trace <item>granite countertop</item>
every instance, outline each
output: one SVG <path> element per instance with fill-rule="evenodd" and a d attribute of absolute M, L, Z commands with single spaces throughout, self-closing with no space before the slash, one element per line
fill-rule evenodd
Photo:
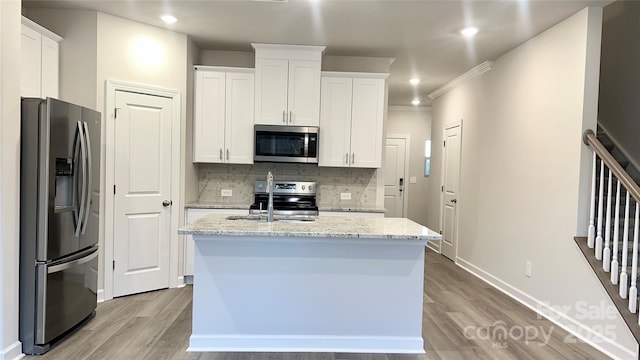
<path fill-rule="evenodd" d="M 198 220 L 179 229 L 179 234 L 194 235 L 249 236 L 282 237 L 342 238 L 392 239 L 403 240 L 441 240 L 441 235 L 417 223 L 405 218 L 351 217 L 315 217 L 315 221 L 292 222 L 276 221 L 270 223 L 265 221 L 247 220 L 227 220 L 227 214 L 210 214 Z"/>
<path fill-rule="evenodd" d="M 211 202 L 201 201 L 195 201 L 197 202 L 189 203 L 185 204 L 185 208 L 200 209 L 234 209 L 249 210 L 250 205 L 246 204 L 224 204 Z"/>

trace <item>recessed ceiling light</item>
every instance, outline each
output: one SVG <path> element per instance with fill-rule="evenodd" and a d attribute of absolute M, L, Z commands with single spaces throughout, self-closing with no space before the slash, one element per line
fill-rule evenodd
<path fill-rule="evenodd" d="M 477 27 L 466 27 L 462 29 L 461 28 L 460 32 L 463 36 L 468 37 L 469 37 L 473 36 L 477 34 L 479 30 Z"/>
<path fill-rule="evenodd" d="M 177 20 L 177 18 L 171 15 L 165 14 L 167 15 L 164 15 L 160 16 L 161 20 L 168 24 L 171 24 L 176 22 Z"/>
<path fill-rule="evenodd" d="M 418 78 L 412 78 L 408 81 L 413 85 L 416 85 L 420 83 L 421 80 Z"/>
<path fill-rule="evenodd" d="M 418 99 L 415 99 L 411 101 L 412 105 L 416 106 L 420 104 L 422 102 Z"/>

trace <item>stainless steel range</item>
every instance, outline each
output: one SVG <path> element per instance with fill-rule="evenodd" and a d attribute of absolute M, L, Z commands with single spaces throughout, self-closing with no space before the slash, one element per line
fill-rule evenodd
<path fill-rule="evenodd" d="M 318 208 L 316 204 L 316 182 L 279 181 L 274 183 L 273 202 L 274 214 L 279 215 L 309 215 L 314 216 L 318 215 Z M 254 188 L 255 201 L 250 207 L 250 214 L 256 214 L 267 211 L 269 194 L 268 194 L 266 181 L 256 181 Z"/>

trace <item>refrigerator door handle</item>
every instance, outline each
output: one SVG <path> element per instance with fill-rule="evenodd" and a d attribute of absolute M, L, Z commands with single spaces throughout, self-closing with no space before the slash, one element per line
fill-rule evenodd
<path fill-rule="evenodd" d="M 92 156 L 90 140 L 89 132 L 88 127 L 86 122 L 83 122 L 84 128 L 84 135 L 86 139 L 86 154 L 87 174 L 88 172 L 87 180 L 87 184 L 85 204 L 85 210 L 84 219 L 82 225 L 82 234 L 84 235 L 86 231 L 87 224 L 89 220 L 90 212 L 91 195 L 92 189 Z"/>
<path fill-rule="evenodd" d="M 78 126 L 81 149 L 80 149 L 82 160 L 81 158 L 82 170 L 82 186 L 80 204 L 79 215 L 79 220 L 76 226 L 75 235 L 77 238 L 80 234 L 80 231 L 82 226 L 83 218 L 85 212 L 86 198 L 87 177 L 86 160 L 86 148 L 84 131 L 82 123 L 78 121 Z"/>
<path fill-rule="evenodd" d="M 92 260 L 99 255 L 96 249 L 93 253 L 87 256 L 83 257 L 67 262 L 57 265 L 47 267 L 47 273 L 50 274 L 66 270 L 88 262 Z"/>

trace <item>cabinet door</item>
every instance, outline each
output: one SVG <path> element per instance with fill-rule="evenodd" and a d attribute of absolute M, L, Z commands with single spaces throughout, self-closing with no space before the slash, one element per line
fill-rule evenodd
<path fill-rule="evenodd" d="M 278 125 L 286 125 L 286 116 L 288 115 L 287 104 L 288 60 L 260 59 L 256 59 L 255 82 L 255 124 Z"/>
<path fill-rule="evenodd" d="M 321 65 L 319 61 L 303 61 L 291 60 L 289 63 L 288 114 L 287 125 L 302 126 L 318 126 L 319 124 Z"/>
<path fill-rule="evenodd" d="M 42 36 L 41 57 L 42 64 L 41 65 L 41 97 L 44 98 L 49 97 L 58 98 L 59 75 L 59 43 L 56 41 L 45 36 Z"/>
<path fill-rule="evenodd" d="M 351 145 L 352 167 L 375 168 L 381 167 L 382 140 L 382 135 L 384 108 L 385 79 L 365 79 L 355 78 L 353 81 L 353 94 L 351 128 Z"/>
<path fill-rule="evenodd" d="M 351 117 L 352 107 L 352 78 L 343 78 L 323 77 L 321 83 L 321 101 L 319 143 L 319 153 L 318 166 L 344 167 L 348 167 L 350 160 Z"/>
<path fill-rule="evenodd" d="M 193 137 L 194 135 L 194 162 L 223 163 L 225 156 L 224 152 L 225 146 L 224 142 L 225 130 L 224 124 L 225 120 L 225 73 L 205 70 L 197 70 L 195 73 L 194 118 Z"/>
<path fill-rule="evenodd" d="M 42 37 L 40 33 L 22 24 L 21 39 L 21 88 L 20 95 L 23 97 L 41 97 L 41 62 L 42 56 L 41 51 Z"/>
<path fill-rule="evenodd" d="M 225 140 L 226 149 L 225 154 L 227 163 L 246 164 L 253 164 L 254 99 L 254 75 L 247 73 L 227 73 L 226 78 L 226 109 Z"/>

